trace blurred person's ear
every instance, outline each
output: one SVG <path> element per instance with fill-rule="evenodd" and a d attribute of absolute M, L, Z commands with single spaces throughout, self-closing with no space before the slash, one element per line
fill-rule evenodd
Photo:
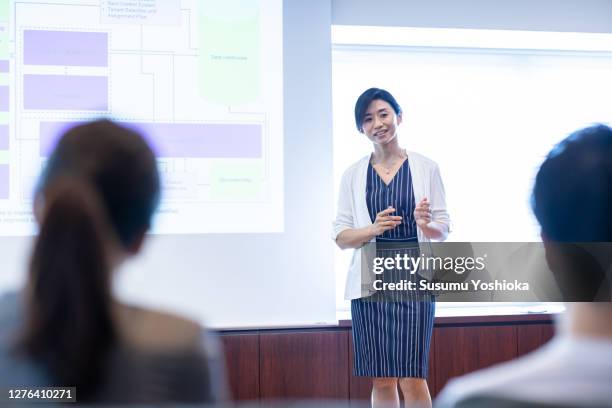
<path fill-rule="evenodd" d="M 545 250 L 545 255 L 547 264 L 561 292 L 564 301 L 576 301 L 576 297 L 578 289 L 576 277 L 577 272 L 572 270 L 572 262 L 569 260 L 564 252 L 563 244 L 549 240 L 543 233 L 541 234 Z"/>
<path fill-rule="evenodd" d="M 127 251 L 129 255 L 136 255 L 141 251 L 145 238 L 146 234 L 146 230 L 138 234 L 132 242 L 127 248 Z"/>
<path fill-rule="evenodd" d="M 541 233 L 546 255 L 546 261 L 562 294 L 564 301 L 569 302 L 601 301 L 610 299 L 609 284 L 606 274 L 609 265 L 604 262 L 604 268 L 597 254 L 599 248 L 596 243 L 576 243 L 556 242 L 547 238 L 545 234 Z M 603 250 L 609 248 L 604 245 Z"/>
<path fill-rule="evenodd" d="M 549 240 L 545 233 L 541 231 L 540 235 L 544 246 L 546 262 L 550 270 L 553 274 L 555 280 L 561 291 L 565 295 L 567 289 L 567 285 L 564 278 L 561 275 L 561 273 L 565 268 L 562 267 L 563 261 L 561 256 L 558 250 L 559 248 L 557 244 Z"/>
<path fill-rule="evenodd" d="M 551 244 L 551 242 L 543 231 L 541 231 L 540 234 L 544 247 L 545 251 L 546 259 L 547 264 L 551 271 L 554 271 L 554 267 L 556 259 L 554 258 L 554 254 L 553 247 Z"/>

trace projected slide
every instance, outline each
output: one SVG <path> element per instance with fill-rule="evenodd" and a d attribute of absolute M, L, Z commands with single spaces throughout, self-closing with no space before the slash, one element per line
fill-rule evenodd
<path fill-rule="evenodd" d="M 163 186 L 162 200 L 154 228 L 155 233 L 259 233 L 283 231 L 282 0 L 66 0 L 25 1 L 0 1 L 0 235 L 26 235 L 35 231 L 31 211 L 33 190 L 38 176 L 61 133 L 76 123 L 100 117 L 108 117 L 143 133 L 156 153 Z"/>

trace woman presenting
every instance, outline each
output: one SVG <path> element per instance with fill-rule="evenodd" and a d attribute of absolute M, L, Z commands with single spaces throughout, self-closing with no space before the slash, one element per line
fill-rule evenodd
<path fill-rule="evenodd" d="M 437 164 L 419 154 L 401 149 L 397 136 L 397 127 L 402 123 L 402 111 L 394 97 L 387 91 L 375 87 L 365 91 L 358 99 L 355 106 L 355 118 L 357 129 L 373 143 L 374 152 L 350 166 L 344 173 L 340 189 L 337 218 L 334 223 L 334 238 L 339 248 L 355 248 L 348 275 L 345 297 L 351 301 L 354 352 L 354 375 L 373 377 L 372 406 L 399 406 L 398 381 L 407 406 L 431 406 L 431 399 L 426 382 L 429 352 L 435 309 L 434 297 L 426 293 L 416 297 L 408 296 L 396 301 L 374 301 L 362 293 L 361 270 L 361 247 L 367 242 L 425 242 L 432 240 L 443 241 L 448 235 L 450 222 L 446 207 L 444 189 Z"/>

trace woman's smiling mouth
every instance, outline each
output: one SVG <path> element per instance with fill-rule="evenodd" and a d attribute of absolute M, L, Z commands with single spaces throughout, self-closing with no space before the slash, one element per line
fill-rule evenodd
<path fill-rule="evenodd" d="M 379 137 L 384 137 L 386 135 L 387 131 L 388 130 L 383 130 L 376 132 L 374 135 L 374 137 L 381 138 Z"/>

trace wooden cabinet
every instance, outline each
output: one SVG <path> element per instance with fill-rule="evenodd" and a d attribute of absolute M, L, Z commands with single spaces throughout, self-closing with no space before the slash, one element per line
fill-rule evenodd
<path fill-rule="evenodd" d="M 517 344 L 518 356 L 523 355 L 535 350 L 549 341 L 554 335 L 554 324 L 531 324 L 529 325 L 523 325 L 517 326 Z"/>
<path fill-rule="evenodd" d="M 451 378 L 515 358 L 517 354 L 517 336 L 516 327 L 510 326 L 478 326 L 474 327 L 439 327 L 434 329 L 434 336 L 435 340 L 433 353 L 434 357 L 433 379 L 430 383 L 430 388 L 432 395 L 436 395 Z"/>
<path fill-rule="evenodd" d="M 343 331 L 314 332 L 265 334 L 260 335 L 260 374 L 261 382 L 260 393 L 262 399 L 290 398 L 295 399 L 313 398 L 322 399 L 348 399 L 349 395 L 348 362 L 348 331 Z"/>
<path fill-rule="evenodd" d="M 259 399 L 260 395 L 260 382 L 259 357 L 260 351 L 259 338 L 259 334 L 236 334 L 232 335 L 222 335 L 221 338 L 224 349 L 226 366 L 226 371 L 231 393 L 234 400 L 250 400 Z"/>
<path fill-rule="evenodd" d="M 352 376 L 353 349 L 350 322 L 343 322 L 339 326 L 317 329 L 257 330 L 236 332 L 228 331 L 220 332 L 225 354 L 227 374 L 233 398 L 237 400 L 276 399 L 301 399 L 370 400 L 371 379 Z M 428 382 L 432 396 L 436 396 L 446 383 L 453 377 L 518 357 L 535 349 L 548 341 L 554 333 L 551 315 L 529 315 L 525 316 L 501 316 L 436 318 L 430 353 L 430 365 Z"/>

